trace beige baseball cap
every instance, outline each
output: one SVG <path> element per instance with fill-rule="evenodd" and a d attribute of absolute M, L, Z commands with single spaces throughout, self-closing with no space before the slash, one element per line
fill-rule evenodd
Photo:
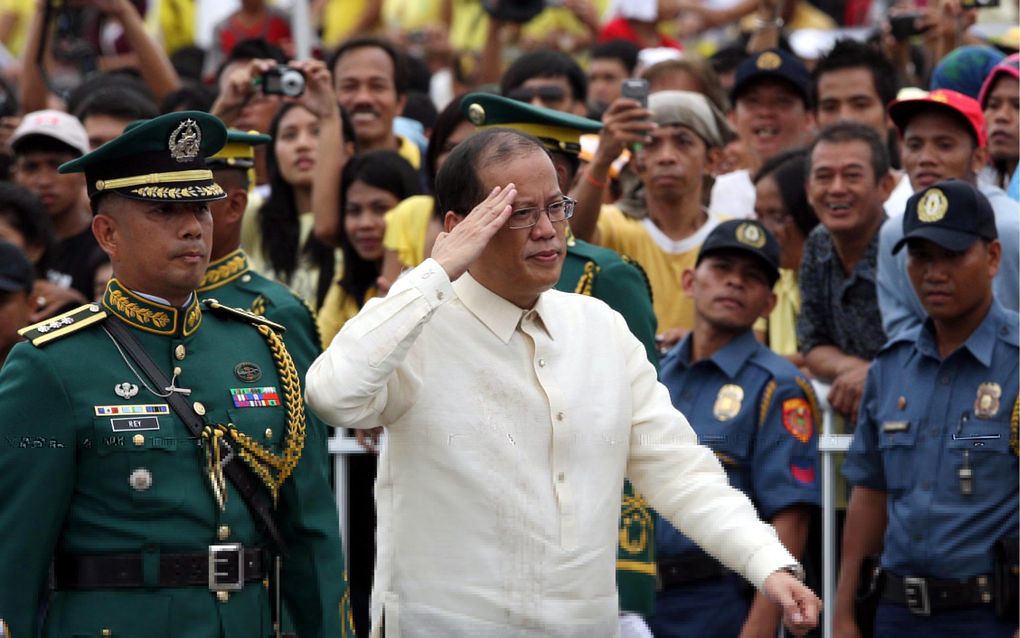
<path fill-rule="evenodd" d="M 54 139 L 65 144 L 82 155 L 89 153 L 90 147 L 87 133 L 79 120 L 66 112 L 55 110 L 42 110 L 26 114 L 12 136 L 10 143 L 15 153 L 19 153 L 19 145 L 27 138 L 34 136 L 40 136 Z"/>

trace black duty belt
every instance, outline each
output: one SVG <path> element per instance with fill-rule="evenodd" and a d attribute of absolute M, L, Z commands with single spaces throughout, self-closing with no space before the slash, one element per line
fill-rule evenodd
<path fill-rule="evenodd" d="M 881 575 L 883 596 L 886 600 L 905 605 L 911 613 L 927 616 L 934 612 L 990 604 L 993 599 L 991 578 L 985 575 L 959 580 L 926 578 L 922 577 L 903 577 L 884 570 Z"/>
<path fill-rule="evenodd" d="M 54 562 L 55 587 L 59 590 L 72 590 L 122 588 L 203 586 L 212 591 L 234 591 L 242 589 L 246 582 L 263 580 L 268 574 L 268 564 L 264 563 L 263 550 L 246 548 L 239 544 L 210 545 L 207 553 L 165 553 L 153 554 L 152 559 L 158 558 L 158 574 L 153 574 L 146 578 L 146 564 L 148 556 L 140 554 L 78 555 L 59 555 Z"/>
<path fill-rule="evenodd" d="M 658 576 L 661 589 L 677 586 L 700 581 L 724 577 L 724 576 L 733 573 L 712 557 L 701 554 L 683 556 L 661 556 L 657 558 Z"/>

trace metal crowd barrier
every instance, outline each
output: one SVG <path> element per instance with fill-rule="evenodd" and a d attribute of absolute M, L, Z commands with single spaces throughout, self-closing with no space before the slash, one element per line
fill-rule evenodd
<path fill-rule="evenodd" d="M 825 399 L 829 390 L 829 385 L 813 382 L 823 416 L 819 437 L 819 451 L 821 463 L 821 485 L 823 508 L 822 514 L 823 526 L 823 568 L 821 598 L 825 601 L 821 626 L 824 638 L 831 638 L 837 567 L 836 563 L 835 494 L 835 472 L 833 454 L 847 452 L 852 439 L 851 435 L 834 433 L 834 414 Z M 339 513 L 344 550 L 345 561 L 348 557 L 349 519 L 347 484 L 348 456 L 368 453 L 357 443 L 356 438 L 345 436 L 343 429 L 336 429 L 336 435 L 329 440 L 329 453 L 333 455 L 335 496 Z"/>

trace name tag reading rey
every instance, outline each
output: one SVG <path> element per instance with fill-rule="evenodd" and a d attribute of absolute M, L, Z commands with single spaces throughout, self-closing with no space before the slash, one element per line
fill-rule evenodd
<path fill-rule="evenodd" d="M 141 405 L 118 405 L 94 406 L 95 416 L 109 416 L 112 430 L 114 432 L 154 431 L 161 429 L 157 415 L 169 415 L 169 406 L 165 404 L 143 404 Z"/>

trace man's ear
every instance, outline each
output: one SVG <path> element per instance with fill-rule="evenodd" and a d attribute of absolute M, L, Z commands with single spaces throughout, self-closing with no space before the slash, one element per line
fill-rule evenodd
<path fill-rule="evenodd" d="M 119 247 L 121 238 L 116 220 L 111 215 L 100 213 L 93 217 L 91 226 L 93 234 L 102 250 L 114 260 L 119 251 Z"/>
<path fill-rule="evenodd" d="M 444 217 L 444 231 L 448 233 L 452 231 L 463 219 L 463 217 L 452 211 L 447 211 Z"/>
<path fill-rule="evenodd" d="M 975 176 L 989 163 L 989 154 L 986 147 L 976 147 L 972 156 L 972 171 Z"/>
<path fill-rule="evenodd" d="M 722 148 L 716 147 L 711 147 L 706 150 L 706 158 L 705 173 L 713 176 L 717 176 L 720 165 L 724 158 L 724 153 Z"/>
<path fill-rule="evenodd" d="M 248 194 L 246 190 L 238 188 L 229 190 L 227 199 L 229 203 L 229 208 L 226 217 L 226 221 L 231 224 L 239 222 L 243 218 L 248 202 Z"/>
<path fill-rule="evenodd" d="M 695 276 L 695 270 L 689 268 L 684 270 L 681 276 L 681 283 L 682 289 L 687 296 L 692 296 Z"/>

